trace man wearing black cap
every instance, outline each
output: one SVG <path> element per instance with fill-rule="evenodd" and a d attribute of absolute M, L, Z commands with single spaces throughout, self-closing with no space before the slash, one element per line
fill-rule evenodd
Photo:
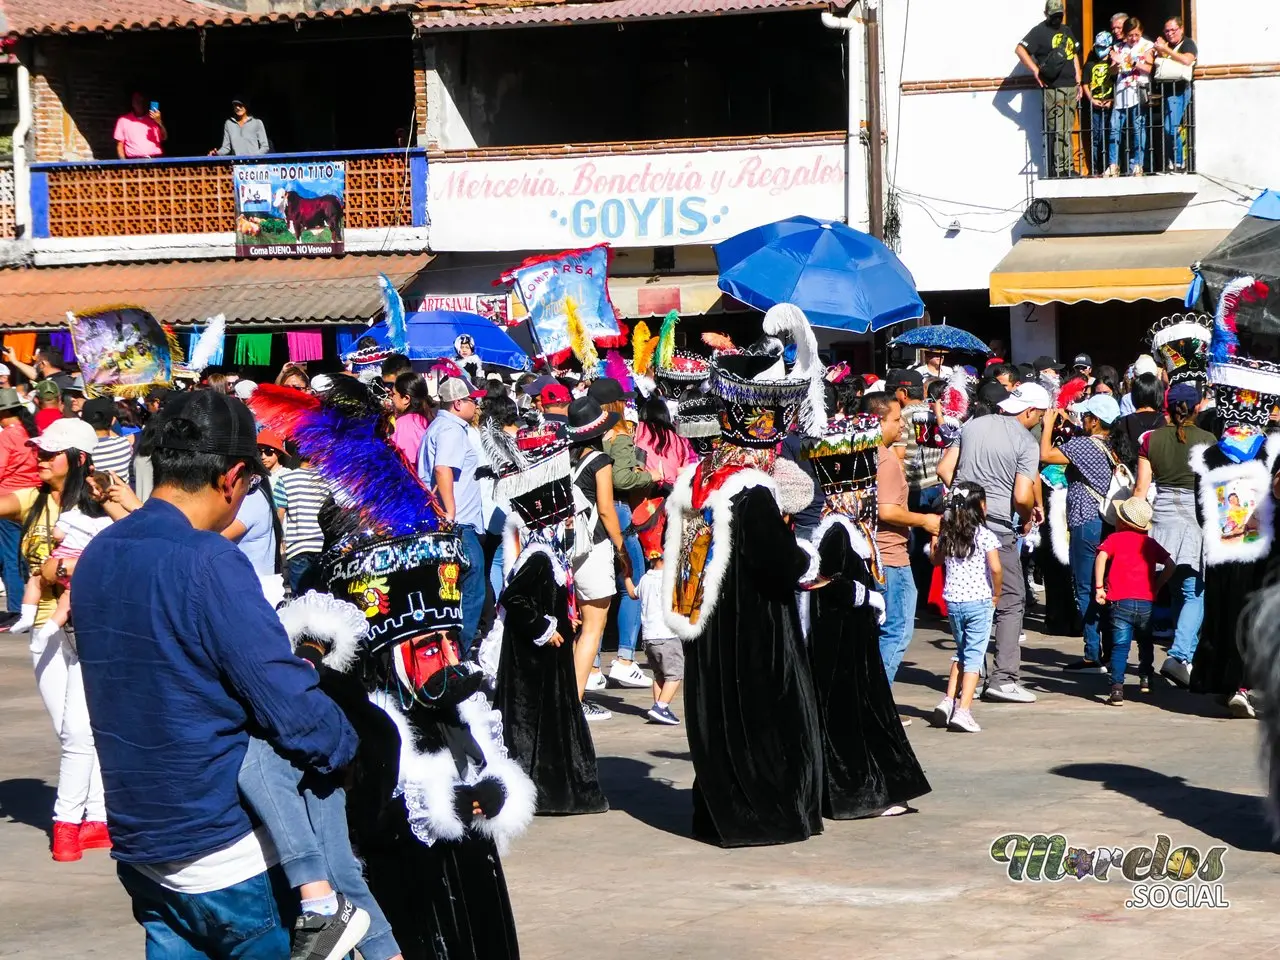
<path fill-rule="evenodd" d="M 234 544 L 220 536 L 265 472 L 258 458 L 253 417 L 241 401 L 211 390 L 176 395 L 162 409 L 153 437 L 154 492 L 145 505 L 99 534 L 84 552 L 76 570 L 72 607 L 85 689 L 107 800 L 107 815 L 119 877 L 133 901 L 134 915 L 146 930 L 149 948 L 203 956 L 284 957 L 290 954 L 290 932 L 281 921 L 296 910 L 272 898 L 289 886 L 277 875 L 275 851 L 254 828 L 236 787 L 251 731 L 323 775 L 346 767 L 355 755 L 356 736 L 335 703 L 317 689 L 317 672 L 291 653 L 288 635 L 262 593 L 250 562 Z"/>
<path fill-rule="evenodd" d="M 1092 376 L 1093 362 L 1090 356 L 1084 352 L 1076 355 L 1073 360 L 1072 365 L 1074 372 L 1082 375 L 1088 380 L 1091 385 L 1094 381 L 1094 377 Z"/>
<path fill-rule="evenodd" d="M 244 99 L 232 99 L 232 117 L 225 120 L 223 139 L 220 147 L 209 152 L 209 156 L 246 156 L 266 154 L 270 152 L 270 145 L 263 121 L 250 115 Z"/>

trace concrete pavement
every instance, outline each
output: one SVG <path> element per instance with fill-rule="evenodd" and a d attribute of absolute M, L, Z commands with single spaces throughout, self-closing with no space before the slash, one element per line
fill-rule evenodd
<path fill-rule="evenodd" d="M 615 718 L 592 726 L 611 812 L 595 817 L 540 818 L 504 861 L 526 960 L 573 958 L 632 960 L 919 958 L 1157 956 L 1164 960 L 1220 952 L 1235 959 L 1280 955 L 1280 875 L 1261 810 L 1255 724 L 1231 719 L 1216 704 L 1164 686 L 1140 700 L 1134 683 L 1122 710 L 1102 705 L 1107 678 L 1064 675 L 1059 668 L 1079 654 L 1079 642 L 1028 633 L 1023 678 L 1042 695 L 1037 705 L 976 705 L 981 735 L 930 730 L 923 719 L 939 697 L 950 642 L 939 628 L 918 629 L 896 688 L 902 714 L 916 718 L 908 733 L 934 787 L 913 815 L 889 819 L 826 824 L 825 834 L 799 845 L 724 851 L 687 838 L 692 775 L 683 730 L 644 723 L 648 699 L 641 690 L 600 696 Z M 0 638 L 0 957 L 141 957 L 142 941 L 108 857 L 95 851 L 76 864 L 55 864 L 48 857 L 48 822 L 57 770 L 56 741 L 34 688 L 25 638 Z M 1063 834 L 1072 847 L 1133 849 L 1168 834 L 1174 847 L 1227 845 L 1221 882 L 1230 910 L 1126 910 L 1134 885 L 1123 878 L 1013 882 L 988 851 L 998 835 Z"/>

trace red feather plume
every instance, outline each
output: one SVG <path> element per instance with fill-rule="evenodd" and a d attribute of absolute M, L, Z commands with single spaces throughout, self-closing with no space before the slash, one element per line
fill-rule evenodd
<path fill-rule="evenodd" d="M 1059 391 L 1055 405 L 1058 410 L 1066 410 L 1072 405 L 1083 399 L 1088 391 L 1089 387 L 1088 381 L 1080 377 L 1069 381 L 1063 385 Z"/>
<path fill-rule="evenodd" d="M 293 388 L 271 384 L 264 384 L 258 386 L 249 399 L 248 404 L 256 419 L 267 428 L 288 437 L 292 435 L 292 428 L 302 416 L 320 408 L 320 401 L 318 397 Z"/>

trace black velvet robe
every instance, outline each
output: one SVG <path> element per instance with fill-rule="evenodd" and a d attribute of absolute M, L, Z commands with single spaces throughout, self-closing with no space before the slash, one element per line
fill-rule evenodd
<path fill-rule="evenodd" d="M 875 589 L 866 561 L 852 546 L 848 529 L 838 521 L 829 523 L 818 542 L 821 576 L 833 581 L 811 594 L 812 612 L 809 651 L 822 735 L 824 777 L 821 814 L 829 819 L 851 819 L 875 815 L 891 805 L 903 804 L 931 790 L 902 726 L 881 657 L 876 608 L 867 602 L 867 592 Z"/>
<path fill-rule="evenodd" d="M 348 822 L 355 851 L 363 861 L 370 890 L 386 915 L 405 960 L 516 960 L 520 956 L 516 929 L 500 859 L 493 840 L 470 833 L 461 840 L 424 845 L 411 831 L 403 798 L 391 796 L 397 782 L 400 747 L 399 731 L 387 714 L 368 701 L 360 684 L 330 670 L 322 685 L 347 716 L 360 739 L 352 784 L 347 797 Z M 446 742 L 432 711 L 412 711 L 409 720 L 433 748 Z"/>
<path fill-rule="evenodd" d="M 537 813 L 561 815 L 607 812 L 608 804 L 600 788 L 593 741 L 577 695 L 572 643 L 573 631 L 568 621 L 568 599 L 566 587 L 558 582 L 548 554 L 536 549 L 520 560 L 500 598 L 505 623 L 494 700 L 503 717 L 503 735 L 508 752 L 530 776 L 537 789 Z M 559 647 L 533 642 L 553 628 L 565 639 Z"/>
<path fill-rule="evenodd" d="M 709 502 L 732 537 L 715 536 L 711 555 L 720 551 L 725 564 L 718 581 L 717 602 L 696 638 L 681 630 L 686 658 L 684 688 L 687 733 L 695 775 L 693 790 L 693 836 L 727 848 L 801 841 L 821 832 L 822 757 L 814 695 L 796 609 L 795 588 L 811 562 L 782 518 L 770 489 L 764 486 L 750 486 L 730 496 L 716 495 Z M 682 525 L 674 513 L 668 530 L 667 563 L 671 567 Z M 672 497 L 677 509 L 689 488 L 678 483 Z"/>

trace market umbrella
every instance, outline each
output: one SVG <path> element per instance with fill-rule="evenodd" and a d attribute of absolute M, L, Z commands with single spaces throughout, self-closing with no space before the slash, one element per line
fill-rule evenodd
<path fill-rule="evenodd" d="M 894 253 L 878 240 L 840 222 L 797 216 L 742 232 L 714 246 L 719 272 L 718 288 L 744 303 L 764 311 L 778 303 L 791 303 L 803 309 L 812 324 L 861 332 L 877 331 L 897 323 L 922 318 L 926 310 L 911 275 Z"/>
<path fill-rule="evenodd" d="M 891 340 L 888 346 L 905 346 L 919 348 L 931 348 L 962 352 L 977 353 L 986 355 L 992 353 L 988 345 L 972 334 L 959 328 L 944 324 L 916 327 Z"/>

